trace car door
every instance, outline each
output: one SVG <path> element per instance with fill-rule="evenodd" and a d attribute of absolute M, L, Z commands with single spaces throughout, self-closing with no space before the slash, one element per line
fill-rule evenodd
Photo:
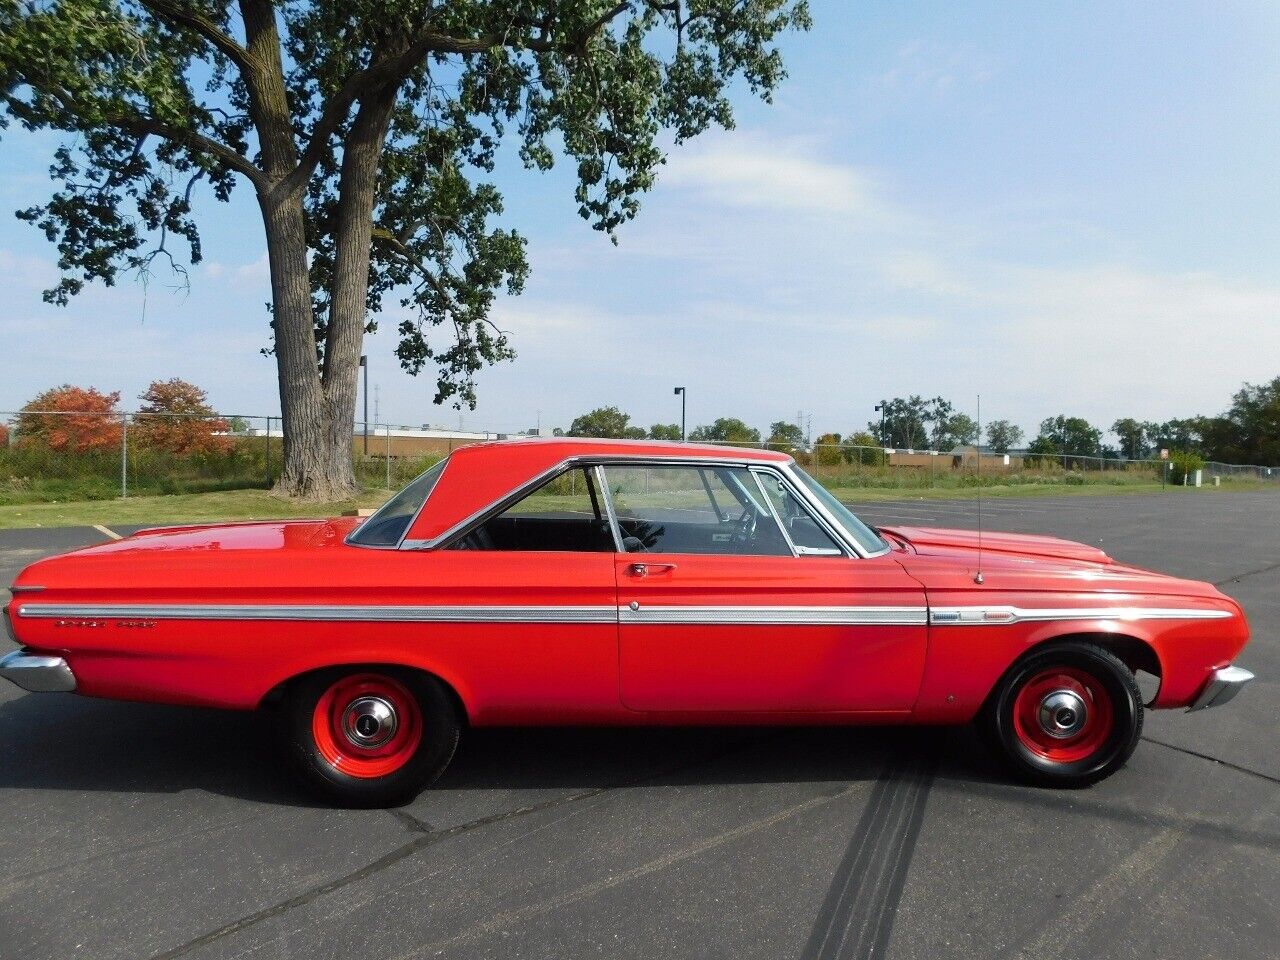
<path fill-rule="evenodd" d="M 927 617 L 923 589 L 889 556 L 865 558 L 851 555 L 832 538 L 795 489 L 779 474 L 767 469 L 757 475 L 745 466 L 611 465 L 603 468 L 625 551 L 615 557 L 619 604 L 620 696 L 626 708 L 642 711 L 708 713 L 907 711 L 912 706 L 923 675 Z M 781 523 L 765 486 L 790 499 L 794 511 L 787 524 Z"/>

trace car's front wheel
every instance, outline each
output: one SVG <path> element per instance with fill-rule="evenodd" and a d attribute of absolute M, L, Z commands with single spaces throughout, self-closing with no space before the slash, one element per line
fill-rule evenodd
<path fill-rule="evenodd" d="M 305 782 L 331 802 L 354 807 L 386 807 L 407 802 L 443 772 L 453 756 L 462 728 L 456 709 L 440 681 L 419 672 L 390 667 L 372 666 L 326 670 L 298 679 L 288 691 L 282 715 L 288 750 Z"/>
<path fill-rule="evenodd" d="M 1053 644 L 1027 655 L 1006 674 L 985 707 L 982 722 L 994 746 L 1017 775 L 1035 784 L 1059 787 L 1083 787 L 1103 779 L 1122 766 L 1136 747 L 1143 724 L 1143 705 L 1136 679 L 1126 665 L 1109 651 L 1090 643 L 1070 641 Z"/>

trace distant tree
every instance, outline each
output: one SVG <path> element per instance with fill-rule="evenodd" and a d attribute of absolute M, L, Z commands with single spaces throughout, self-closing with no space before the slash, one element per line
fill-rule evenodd
<path fill-rule="evenodd" d="M 1009 420 L 1002 419 L 989 422 L 986 427 L 987 441 L 989 446 L 993 452 L 1003 454 L 1007 453 L 1021 442 L 1024 436 L 1023 431 Z"/>
<path fill-rule="evenodd" d="M 1202 429 L 1204 418 L 1170 419 L 1162 423 L 1148 422 L 1143 425 L 1145 438 L 1150 448 L 1157 452 L 1161 449 L 1194 451 L 1199 450 L 1202 444 Z"/>
<path fill-rule="evenodd" d="M 0 448 L 6 448 L 9 446 L 10 436 L 9 428 L 6 424 L 0 423 Z"/>
<path fill-rule="evenodd" d="M 681 430 L 679 424 L 655 424 L 651 426 L 648 434 L 650 439 L 669 441 L 677 441 L 681 440 Z"/>
<path fill-rule="evenodd" d="M 208 404 L 205 391 L 181 379 L 153 382 L 139 398 L 143 403 L 132 423 L 139 443 L 149 448 L 184 455 L 224 452 L 232 447 L 233 442 L 227 435 L 229 428 L 227 421 L 218 417 Z"/>
<path fill-rule="evenodd" d="M 843 438 L 843 453 L 845 461 L 849 463 L 870 464 L 883 463 L 884 457 L 882 451 L 883 445 L 878 437 L 867 431 L 854 431 Z"/>
<path fill-rule="evenodd" d="M 640 427 L 630 426 L 630 417 L 613 406 L 593 410 L 576 418 L 572 423 L 568 432 L 568 436 L 623 439 L 637 439 L 644 438 L 646 432 Z"/>
<path fill-rule="evenodd" d="M 551 434 L 555 437 L 562 437 L 566 436 L 566 432 L 563 428 L 559 427 L 554 427 Z"/>
<path fill-rule="evenodd" d="M 1208 422 L 1200 421 L 1201 432 L 1214 441 L 1209 452 L 1213 459 L 1273 466 L 1280 465 L 1280 376 L 1267 383 L 1255 385 L 1247 383 L 1234 395 L 1232 407 L 1223 415 Z"/>
<path fill-rule="evenodd" d="M 718 418 L 712 424 L 699 426 L 689 435 L 689 439 L 698 442 L 709 442 L 743 444 L 759 443 L 761 439 L 760 432 L 736 418 Z"/>
<path fill-rule="evenodd" d="M 842 440 L 838 433 L 826 433 L 821 435 L 816 439 L 813 451 L 815 462 L 824 466 L 833 466 L 841 462 L 844 458 L 844 452 L 841 447 Z"/>
<path fill-rule="evenodd" d="M 948 425 L 954 415 L 954 409 L 950 402 L 941 397 L 925 400 L 919 394 L 907 397 L 881 401 L 884 433 L 884 444 L 900 448 L 919 449 L 940 449 L 938 443 L 946 443 L 949 438 Z M 873 420 L 868 422 L 868 431 L 877 436 L 881 435 L 881 421 Z"/>
<path fill-rule="evenodd" d="M 965 413 L 953 413 L 943 421 L 935 424 L 933 438 L 934 450 L 950 450 L 957 446 L 975 445 L 979 439 L 979 428 L 977 423 Z"/>
<path fill-rule="evenodd" d="M 1148 442 L 1148 424 L 1136 420 L 1132 418 L 1121 418 L 1112 423 L 1111 430 L 1119 438 L 1119 451 L 1122 456 L 1128 459 L 1144 459 L 1150 454 L 1150 448 Z"/>
<path fill-rule="evenodd" d="M 19 445 L 42 445 L 54 450 L 72 452 L 118 450 L 121 443 L 122 426 L 119 411 L 115 408 L 121 395 L 117 392 L 105 394 L 93 389 L 64 384 L 41 393 L 22 408 L 15 423 Z"/>
<path fill-rule="evenodd" d="M 771 448 L 792 454 L 805 447 L 805 436 L 803 428 L 799 425 L 783 421 L 771 423 L 768 443 Z"/>
<path fill-rule="evenodd" d="M 242 434 L 248 431 L 248 423 L 243 417 L 237 416 L 232 416 L 227 419 L 228 431 L 235 434 Z"/>
<path fill-rule="evenodd" d="M 1102 432 L 1082 418 L 1059 415 L 1042 421 L 1039 434 L 1027 448 L 1030 453 L 1039 455 L 1066 454 L 1097 457 L 1102 455 Z"/>

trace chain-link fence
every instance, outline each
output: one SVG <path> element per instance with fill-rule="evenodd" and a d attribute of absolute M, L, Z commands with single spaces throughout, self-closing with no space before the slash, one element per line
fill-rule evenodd
<path fill-rule="evenodd" d="M 733 444 L 787 452 L 828 487 L 911 489 L 1038 485 L 1189 486 L 1202 485 L 1280 483 L 1280 467 L 1226 464 L 1214 462 L 1187 463 L 1162 459 L 1124 459 L 1071 454 L 1038 454 L 1022 451 L 1000 453 L 968 447 L 947 451 L 914 450 L 840 444 L 815 444 L 805 449 L 773 443 Z"/>
<path fill-rule="evenodd" d="M 44 410 L 28 410 L 0 413 L 0 505 L 270 488 L 279 477 L 283 459 L 282 427 L 279 416 Z M 460 444 L 486 438 L 487 434 L 435 436 L 432 432 L 384 424 L 357 424 L 351 453 L 357 479 L 368 490 L 398 489 Z"/>
<path fill-rule="evenodd" d="M 57 502 L 271 487 L 278 477 L 284 457 L 279 416 L 47 410 L 0 412 L 0 504 Z M 1071 455 L 1035 455 L 1024 452 L 997 453 L 968 447 L 946 452 L 907 450 L 843 444 L 795 448 L 774 444 L 742 444 L 787 451 L 830 488 L 863 489 L 961 488 L 983 486 L 1106 484 L 1110 485 L 1195 484 L 1194 475 L 1167 461 L 1118 459 Z M 463 444 L 504 437 L 508 434 L 357 422 L 351 452 L 357 480 L 369 490 L 397 490 L 422 471 Z M 1201 484 L 1254 485 L 1280 482 L 1280 467 L 1209 463 L 1200 466 Z"/>

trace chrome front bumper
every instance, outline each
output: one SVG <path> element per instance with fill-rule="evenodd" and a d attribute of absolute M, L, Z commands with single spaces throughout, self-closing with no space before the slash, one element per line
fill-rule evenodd
<path fill-rule="evenodd" d="M 1245 669 L 1230 665 L 1214 671 L 1205 687 L 1189 708 L 1188 712 L 1216 706 L 1220 706 L 1230 701 L 1250 681 L 1254 679 L 1254 674 Z"/>
<path fill-rule="evenodd" d="M 76 680 L 67 662 L 61 657 L 31 654 L 22 648 L 12 652 L 0 659 L 0 676 L 31 692 L 69 692 L 76 690 Z"/>

